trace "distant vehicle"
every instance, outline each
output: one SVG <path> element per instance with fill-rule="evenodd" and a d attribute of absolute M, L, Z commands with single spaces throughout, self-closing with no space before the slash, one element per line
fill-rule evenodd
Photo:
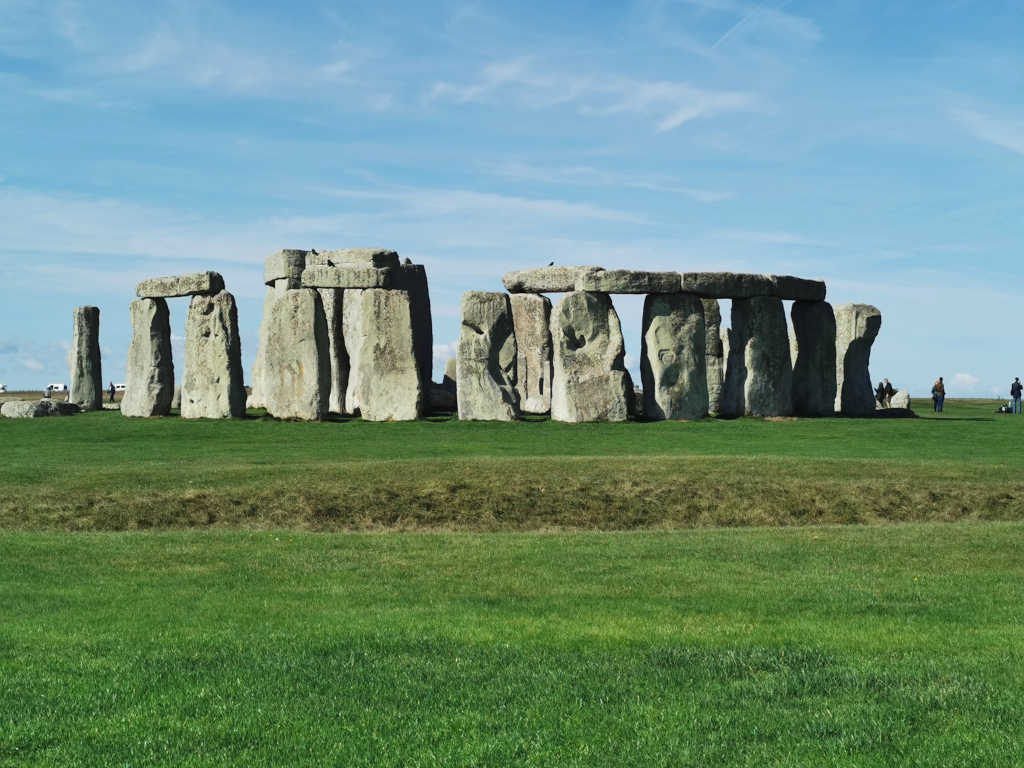
<path fill-rule="evenodd" d="M 60 383 L 54 384 L 50 383 L 48 386 L 51 390 L 55 391 L 60 392 L 68 391 L 68 385 Z"/>
<path fill-rule="evenodd" d="M 0 384 L 0 393 L 5 393 L 7 392 L 7 388 L 5 384 Z"/>
<path fill-rule="evenodd" d="M 122 392 L 126 391 L 126 385 L 123 383 L 116 383 L 115 386 L 115 391 Z"/>

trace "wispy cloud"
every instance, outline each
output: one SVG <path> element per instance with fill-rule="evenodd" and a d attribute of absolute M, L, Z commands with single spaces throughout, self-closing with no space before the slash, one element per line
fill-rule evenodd
<path fill-rule="evenodd" d="M 483 103 L 510 102 L 527 109 L 542 109 L 572 103 L 580 115 L 607 116 L 626 113 L 653 117 L 655 130 L 659 132 L 670 131 L 696 118 L 708 118 L 727 112 L 756 110 L 761 107 L 761 100 L 756 94 L 740 91 L 704 90 L 683 82 L 665 81 L 649 81 L 604 74 L 584 75 L 554 71 L 547 67 L 542 68 L 530 56 L 491 63 L 482 69 L 476 80 L 461 84 L 442 81 L 434 84 L 427 94 L 428 101 L 447 101 L 455 103 L 479 102 Z"/>
<path fill-rule="evenodd" d="M 669 177 L 648 177 L 607 171 L 591 166 L 539 166 L 516 161 L 507 161 L 483 166 L 485 171 L 506 179 L 588 187 L 637 189 L 683 195 L 701 203 L 719 202 L 733 197 L 732 192 L 684 186 Z"/>
<path fill-rule="evenodd" d="M 836 242 L 807 237 L 799 234 L 781 231 L 720 230 L 711 235 L 715 238 L 754 244 L 796 246 L 830 248 L 836 247 Z"/>
<path fill-rule="evenodd" d="M 977 138 L 1004 148 L 1019 154 L 1024 154 L 1024 119 L 1007 119 L 995 117 L 973 109 L 958 107 L 949 111 L 950 117 L 956 122 Z"/>

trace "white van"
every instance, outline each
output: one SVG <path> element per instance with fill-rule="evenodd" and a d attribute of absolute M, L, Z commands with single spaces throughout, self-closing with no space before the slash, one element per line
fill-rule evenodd
<path fill-rule="evenodd" d="M 5 393 L 7 392 L 7 388 L 5 384 L 0 384 L 0 393 Z"/>
<path fill-rule="evenodd" d="M 52 384 L 52 383 L 47 386 L 52 390 L 58 392 L 63 392 L 68 390 L 68 386 L 64 384 L 60 383 Z"/>

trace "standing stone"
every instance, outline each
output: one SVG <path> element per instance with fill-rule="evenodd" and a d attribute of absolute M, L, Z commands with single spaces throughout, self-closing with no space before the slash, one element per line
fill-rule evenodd
<path fill-rule="evenodd" d="M 362 297 L 365 289 L 346 289 L 342 306 L 342 332 L 349 358 L 349 373 L 345 396 L 343 413 L 355 414 L 360 408 L 358 399 L 357 384 L 360 378 L 362 341 Z"/>
<path fill-rule="evenodd" d="M 705 344 L 706 352 L 706 369 L 708 392 L 708 414 L 717 415 L 720 410 L 725 371 L 725 358 L 723 344 L 721 336 L 721 313 L 718 299 L 702 299 L 705 321 L 706 340 Z"/>
<path fill-rule="evenodd" d="M 746 374 L 745 361 L 743 351 L 733 342 L 734 336 L 731 328 L 722 328 L 720 332 L 723 353 L 722 358 L 724 362 L 723 383 L 719 403 L 718 415 L 723 417 L 734 418 L 742 416 L 744 411 L 743 392 L 743 383 Z"/>
<path fill-rule="evenodd" d="M 551 301 L 547 297 L 534 294 L 522 293 L 509 296 L 511 307 L 517 351 L 516 382 L 521 411 L 536 414 L 549 413 L 551 406 L 552 360 L 552 348 L 550 332 Z"/>
<path fill-rule="evenodd" d="M 137 299 L 130 304 L 132 338 L 128 352 L 125 379 L 126 387 L 120 408 L 122 416 L 135 417 L 165 416 L 169 414 L 174 391 L 174 380 L 169 313 L 166 299 Z"/>
<path fill-rule="evenodd" d="M 421 389 L 425 392 L 429 392 L 432 377 L 433 355 L 433 340 L 432 317 L 427 278 L 424 266 L 407 263 L 396 268 L 395 288 L 409 292 L 413 333 L 417 365 L 420 377 Z"/>
<path fill-rule="evenodd" d="M 644 303 L 641 357 L 641 373 L 645 416 L 652 420 L 699 419 L 707 415 L 709 399 L 707 377 L 706 348 L 707 344 L 704 309 L 700 299 L 692 294 L 675 293 L 671 294 L 648 294 Z"/>
<path fill-rule="evenodd" d="M 869 416 L 874 413 L 876 403 L 869 371 L 871 349 L 881 327 L 882 319 L 880 311 L 873 306 L 862 304 L 844 304 L 835 308 L 837 394 L 835 402 L 835 410 L 849 416 Z"/>
<path fill-rule="evenodd" d="M 343 334 L 343 312 L 345 291 L 341 289 L 328 289 L 317 289 L 322 303 L 322 311 L 326 324 L 328 343 L 328 354 L 330 373 L 328 410 L 333 413 L 345 413 L 345 398 L 349 377 L 349 358 Z"/>
<path fill-rule="evenodd" d="M 320 295 L 313 289 L 288 290 L 273 303 L 267 327 L 267 342 L 263 383 L 267 412 L 278 418 L 291 418 L 312 421 L 322 420 L 327 413 L 331 382 L 331 372 L 328 324 Z"/>
<path fill-rule="evenodd" d="M 826 302 L 795 301 L 791 313 L 794 332 L 796 353 L 793 377 L 793 406 L 795 415 L 814 417 L 833 416 L 836 396 L 836 319 L 831 305 Z"/>
<path fill-rule="evenodd" d="M 573 292 L 567 294 L 553 310 L 551 328 L 553 352 L 552 420 L 566 422 L 627 421 L 630 409 L 630 402 L 634 397 L 631 379 L 624 365 L 624 343 L 619 319 L 608 295 L 603 293 Z"/>
<path fill-rule="evenodd" d="M 458 411 L 460 420 L 509 421 L 519 416 L 519 393 L 516 388 L 517 376 L 517 343 L 510 300 L 508 294 L 496 292 L 470 291 L 463 294 L 461 305 L 462 312 L 461 331 L 457 350 Z"/>
<path fill-rule="evenodd" d="M 80 306 L 73 311 L 73 338 L 69 356 L 69 361 L 71 385 L 67 402 L 74 403 L 84 410 L 101 410 L 103 391 L 99 337 L 100 310 L 93 306 Z"/>
<path fill-rule="evenodd" d="M 273 304 L 277 297 L 276 287 L 272 284 L 267 287 L 261 320 L 258 333 L 258 343 L 256 356 L 253 365 L 250 385 L 251 389 L 246 404 L 246 408 L 265 408 L 266 402 L 262 378 L 265 370 L 265 358 L 267 342 L 267 326 L 271 315 Z"/>
<path fill-rule="evenodd" d="M 792 415 L 792 379 L 793 373 L 786 317 L 781 299 L 766 297 L 733 300 L 732 308 L 732 331 L 722 410 L 729 416 L 743 415 L 763 417 L 778 417 Z"/>
<path fill-rule="evenodd" d="M 442 382 L 442 386 L 447 390 L 453 393 L 457 392 L 457 358 L 449 358 L 446 363 L 445 372 Z"/>
<path fill-rule="evenodd" d="M 212 296 L 195 296 L 191 301 L 186 319 L 185 358 L 185 371 L 182 382 L 181 416 L 188 419 L 201 418 L 221 419 L 244 416 L 246 395 L 243 383 L 236 303 L 231 293 L 222 291 Z"/>
<path fill-rule="evenodd" d="M 359 336 L 355 337 L 345 334 L 349 349 L 357 349 L 358 365 L 350 370 L 350 385 L 354 382 L 355 396 L 362 418 L 369 421 L 392 421 L 415 420 L 421 415 L 428 393 L 421 388 L 419 370 L 416 359 L 412 325 L 411 299 L 407 291 L 381 289 L 365 289 L 358 291 L 346 291 L 345 301 L 346 317 L 349 304 L 357 302 Z"/>

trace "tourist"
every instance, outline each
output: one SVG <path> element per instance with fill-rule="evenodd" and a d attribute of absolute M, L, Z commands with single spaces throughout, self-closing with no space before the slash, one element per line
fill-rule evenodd
<path fill-rule="evenodd" d="M 890 408 L 891 406 L 892 399 L 896 392 L 893 386 L 888 379 L 884 379 L 884 407 Z"/>
<path fill-rule="evenodd" d="M 114 383 L 110 382 L 108 391 L 109 393 L 109 402 L 113 404 L 115 397 L 115 391 L 116 391 Z"/>
<path fill-rule="evenodd" d="M 1022 393 L 1024 393 L 1024 385 L 1021 384 L 1019 377 L 1016 377 L 1010 388 L 1010 392 L 1012 400 L 1013 409 L 1012 410 L 1013 414 L 1017 415 L 1021 415 Z"/>
<path fill-rule="evenodd" d="M 875 396 L 878 403 L 880 407 L 885 408 L 885 385 L 880 381 L 875 391 Z"/>
<path fill-rule="evenodd" d="M 44 398 L 47 399 L 51 399 L 52 391 L 52 386 L 48 385 L 45 390 L 44 394 Z"/>
<path fill-rule="evenodd" d="M 945 395 L 946 395 L 943 376 L 939 378 L 932 387 L 932 393 L 934 409 L 935 413 L 942 413 L 943 411 Z"/>

